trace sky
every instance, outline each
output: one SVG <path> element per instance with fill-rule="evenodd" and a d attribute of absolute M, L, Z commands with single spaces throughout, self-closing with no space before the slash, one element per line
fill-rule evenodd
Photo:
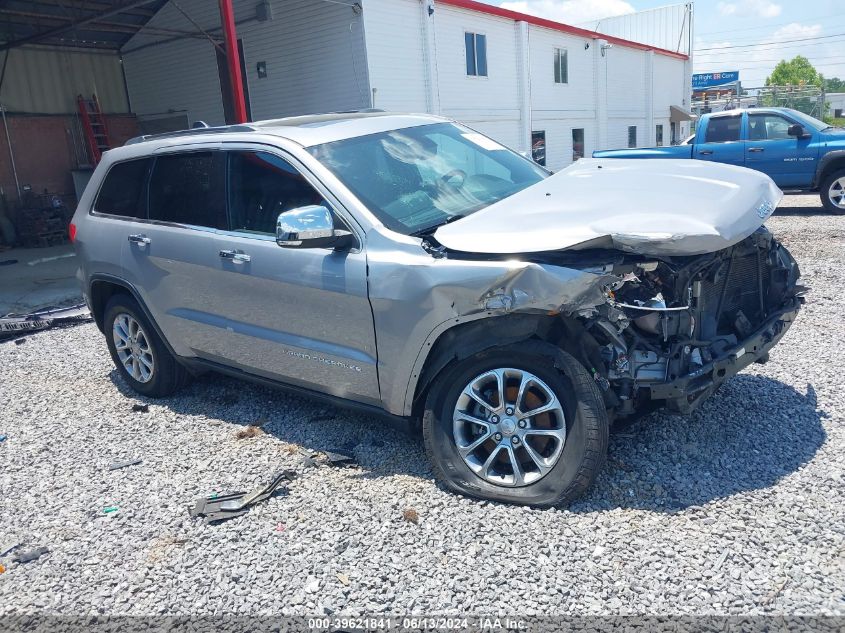
<path fill-rule="evenodd" d="M 761 86 L 779 60 L 800 55 L 806 56 L 825 77 L 838 77 L 845 80 L 845 3 L 841 0 L 699 0 L 694 3 L 694 40 L 693 73 L 739 70 L 743 87 L 750 88 Z M 578 24 L 601 18 L 679 3 L 671 0 L 483 0 L 487 3 L 571 24 Z"/>

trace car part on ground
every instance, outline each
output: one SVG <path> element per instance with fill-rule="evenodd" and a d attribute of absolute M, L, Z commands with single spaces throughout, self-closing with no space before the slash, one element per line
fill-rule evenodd
<path fill-rule="evenodd" d="M 24 336 L 32 332 L 45 330 L 51 327 L 66 325 L 72 325 L 88 321 L 92 318 L 88 306 L 84 303 L 61 308 L 46 308 L 26 315 L 10 314 L 0 318 L 0 341 Z"/>
<path fill-rule="evenodd" d="M 36 560 L 48 553 L 49 553 L 49 549 L 43 545 L 30 550 L 17 551 L 13 557 L 12 560 L 17 563 L 28 563 Z"/>
<path fill-rule="evenodd" d="M 295 472 L 290 470 L 282 470 L 273 476 L 268 484 L 258 486 L 248 493 L 239 492 L 223 495 L 214 495 L 197 500 L 193 507 L 189 507 L 189 514 L 193 517 L 203 517 L 206 524 L 214 524 L 246 514 L 252 506 L 268 499 L 278 490 L 283 481 L 293 481 L 296 476 Z"/>
<path fill-rule="evenodd" d="M 133 466 L 138 465 L 142 463 L 142 459 L 134 459 L 120 462 L 114 462 L 109 465 L 108 469 L 111 471 L 115 470 L 119 470 Z"/>

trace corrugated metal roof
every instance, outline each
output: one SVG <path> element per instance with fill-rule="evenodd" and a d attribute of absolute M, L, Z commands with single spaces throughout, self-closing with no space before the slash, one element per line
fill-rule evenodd
<path fill-rule="evenodd" d="M 4 0 L 0 5 L 0 50 L 26 44 L 37 43 L 55 46 L 65 46 L 117 50 L 147 23 L 152 17 L 168 0 Z"/>

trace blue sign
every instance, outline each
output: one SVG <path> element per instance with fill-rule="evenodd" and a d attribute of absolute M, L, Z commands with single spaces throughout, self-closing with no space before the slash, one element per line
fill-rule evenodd
<path fill-rule="evenodd" d="M 739 71 L 730 71 L 728 72 L 703 73 L 692 75 L 692 88 L 696 90 L 722 86 L 735 83 L 739 80 Z"/>

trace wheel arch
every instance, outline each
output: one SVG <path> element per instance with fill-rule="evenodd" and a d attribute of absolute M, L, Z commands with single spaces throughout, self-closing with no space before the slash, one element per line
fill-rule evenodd
<path fill-rule="evenodd" d="M 436 379 L 448 366 L 489 349 L 526 342 L 534 353 L 553 358 L 559 369 L 559 350 L 567 351 L 588 369 L 595 364 L 598 344 L 580 322 L 573 318 L 560 315 L 534 314 L 511 314 L 455 325 L 439 334 L 436 339 L 425 347 L 429 349 L 417 379 L 412 376 L 408 391 L 412 416 L 419 419 L 423 414 L 427 396 Z"/>
<path fill-rule="evenodd" d="M 845 169 L 845 149 L 831 151 L 822 156 L 819 162 L 814 183 L 814 188 L 820 188 L 825 178 L 833 172 L 839 169 Z"/>
<path fill-rule="evenodd" d="M 131 287 L 127 282 L 114 278 L 103 276 L 98 276 L 91 279 L 89 295 L 91 306 L 91 313 L 100 331 L 104 332 L 104 318 L 106 306 L 112 297 L 118 294 L 125 294 L 131 296 L 137 300 L 139 299 L 132 291 Z"/>
<path fill-rule="evenodd" d="M 176 359 L 180 358 L 175 352 L 146 305 L 137 289 L 129 282 L 121 278 L 106 274 L 96 274 L 92 276 L 89 288 L 90 306 L 93 317 L 99 329 L 103 332 L 105 328 L 104 319 L 106 307 L 113 296 L 121 294 L 129 296 L 137 303 L 146 318 L 171 355 Z"/>

